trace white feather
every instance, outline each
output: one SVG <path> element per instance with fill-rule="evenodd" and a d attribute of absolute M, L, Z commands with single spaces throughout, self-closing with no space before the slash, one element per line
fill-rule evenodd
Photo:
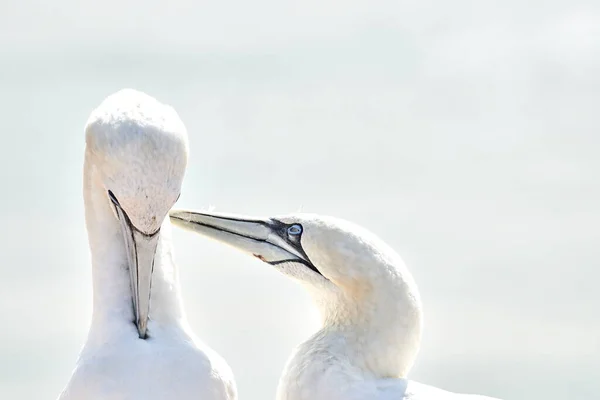
<path fill-rule="evenodd" d="M 87 227 L 92 257 L 93 281 L 93 316 L 88 336 L 70 380 L 60 396 L 61 400 L 232 400 L 237 397 L 233 374 L 223 359 L 195 337 L 188 324 L 181 299 L 177 268 L 174 262 L 169 219 L 165 217 L 178 196 L 185 171 L 188 154 L 187 133 L 175 110 L 140 92 L 126 89 L 109 96 L 91 115 L 86 128 L 86 144 L 84 174 L 84 195 Z M 115 214 L 107 195 L 107 190 L 113 191 L 134 225 L 144 232 L 153 232 L 160 227 L 160 238 L 155 258 L 152 279 L 150 317 L 147 340 L 139 339 L 135 327 L 124 243 Z"/>

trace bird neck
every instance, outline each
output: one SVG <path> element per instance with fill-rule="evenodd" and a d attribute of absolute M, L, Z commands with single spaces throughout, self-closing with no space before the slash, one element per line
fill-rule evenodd
<path fill-rule="evenodd" d="M 418 289 L 408 271 L 384 280 L 370 290 L 362 293 L 358 299 L 355 292 L 351 295 L 346 291 L 316 296 L 317 304 L 321 312 L 323 324 L 322 329 L 307 342 L 308 347 L 326 349 L 330 356 L 343 360 L 361 373 L 378 378 L 400 378 L 406 377 L 416 358 L 420 345 L 422 321 L 422 311 Z"/>
<path fill-rule="evenodd" d="M 107 195 L 96 169 L 89 161 L 86 153 L 84 172 L 84 195 L 86 223 L 92 260 L 93 294 L 93 308 L 91 334 L 97 334 L 100 338 L 130 332 L 136 335 L 130 280 L 126 250 L 120 226 L 107 200 Z M 167 328 L 185 323 L 185 316 L 180 295 L 180 288 L 177 269 L 173 259 L 170 223 L 167 217 L 161 227 L 159 240 L 155 256 L 152 278 L 149 330 L 160 327 Z"/>

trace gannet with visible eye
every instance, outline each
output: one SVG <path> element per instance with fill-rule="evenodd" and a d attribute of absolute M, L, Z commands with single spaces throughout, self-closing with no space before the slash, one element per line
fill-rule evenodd
<path fill-rule="evenodd" d="M 234 400 L 237 396 L 232 373 L 228 366 L 217 354 L 196 338 L 188 325 L 181 299 L 177 269 L 173 257 L 168 212 L 178 198 L 188 159 L 188 141 L 185 127 L 174 109 L 143 93 L 127 89 L 109 96 L 91 115 L 87 123 L 84 171 L 84 197 L 86 222 L 92 259 L 93 293 L 93 314 L 87 340 L 80 354 L 71 378 L 58 399 L 66 400 Z"/>
<path fill-rule="evenodd" d="M 421 301 L 416 284 L 400 257 L 389 247 L 374 235 L 355 225 L 338 219 L 305 214 L 266 219 L 186 210 L 173 210 L 170 214 L 173 224 L 226 243 L 251 254 L 306 285 L 321 312 L 322 328 L 314 335 L 295 349 L 282 374 L 277 393 L 277 400 L 395 400 L 492 399 L 484 396 L 457 394 L 407 380 L 407 375 L 417 355 L 421 339 L 422 317 Z"/>

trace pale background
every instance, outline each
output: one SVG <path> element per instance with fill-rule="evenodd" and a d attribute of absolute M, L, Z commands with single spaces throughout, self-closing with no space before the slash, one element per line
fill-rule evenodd
<path fill-rule="evenodd" d="M 600 3 L 596 1 L 301 1 L 134 1 L 60 2 L 4 0 L 0 3 L 1 222 L 0 307 L 0 399 L 54 399 L 67 381 L 87 331 L 91 308 L 91 277 L 81 193 L 83 127 L 90 111 L 107 95 L 125 86 L 142 90 L 175 107 L 190 130 L 191 160 L 179 206 L 198 207 L 217 206 L 217 210 L 267 215 L 298 210 L 334 215 L 355 221 L 378 233 L 404 257 L 420 287 L 427 314 L 423 346 L 411 378 L 455 391 L 478 392 L 514 400 L 593 399 L 600 390 L 600 290 L 600 209 L 598 108 L 600 104 Z M 188 233 L 177 231 L 174 238 L 188 313 L 195 331 L 228 360 L 236 374 L 241 400 L 272 399 L 281 369 L 292 348 L 316 329 L 315 313 L 307 296 L 298 285 L 258 261 Z"/>

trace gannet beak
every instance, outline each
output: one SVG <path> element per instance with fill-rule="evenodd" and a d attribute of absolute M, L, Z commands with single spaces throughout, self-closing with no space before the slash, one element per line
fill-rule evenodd
<path fill-rule="evenodd" d="M 128 260 L 134 311 L 138 333 L 141 339 L 147 338 L 147 328 L 149 316 L 151 285 L 154 260 L 159 237 L 160 229 L 152 234 L 148 235 L 138 230 L 132 225 L 130 220 L 119 204 L 113 199 L 120 223 L 124 239 Z"/>
<path fill-rule="evenodd" d="M 195 232 L 224 243 L 251 254 L 265 262 L 274 265 L 289 262 L 296 262 L 301 263 L 318 273 L 318 271 L 313 265 L 302 248 L 299 242 L 295 243 L 286 239 L 286 232 L 287 226 L 281 222 L 277 220 L 246 217 L 227 214 L 202 212 L 187 210 L 173 210 L 169 213 L 172 224 L 184 229 Z"/>

